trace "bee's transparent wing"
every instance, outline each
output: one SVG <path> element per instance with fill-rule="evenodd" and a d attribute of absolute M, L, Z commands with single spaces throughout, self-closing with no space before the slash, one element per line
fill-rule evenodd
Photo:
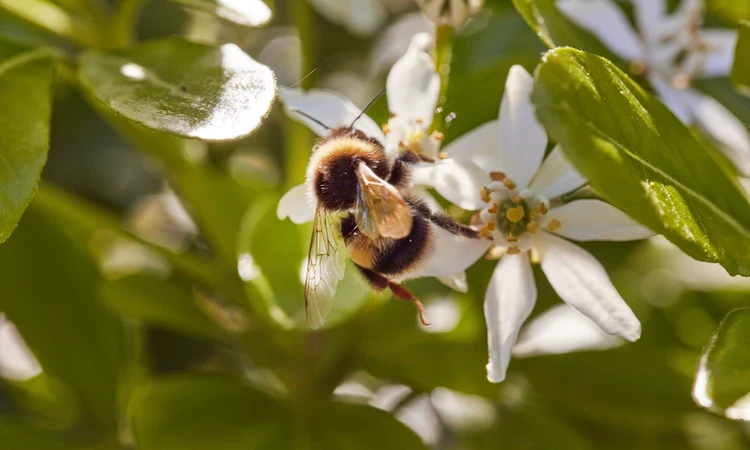
<path fill-rule="evenodd" d="M 307 319 L 309 324 L 313 329 L 321 326 L 331 309 L 332 302 L 338 282 L 344 277 L 346 262 L 346 246 L 341 230 L 341 220 L 339 216 L 327 214 L 324 209 L 318 206 L 313 222 L 313 230 L 310 244 L 305 281 L 305 302 Z"/>
<path fill-rule="evenodd" d="M 376 175 L 365 163 L 361 162 L 356 171 L 358 182 L 357 201 L 355 207 L 355 216 L 358 228 L 362 233 L 371 238 L 383 237 L 392 238 L 404 238 L 411 232 L 413 218 L 408 205 L 396 188 Z"/>

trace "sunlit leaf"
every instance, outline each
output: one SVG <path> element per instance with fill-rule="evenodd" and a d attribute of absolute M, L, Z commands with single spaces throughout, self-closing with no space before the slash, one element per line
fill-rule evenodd
<path fill-rule="evenodd" d="M 729 313 L 709 340 L 703 351 L 697 372 L 693 389 L 693 397 L 698 404 L 714 412 L 723 414 L 729 418 L 750 421 L 750 348 L 746 345 L 750 340 L 750 309 L 740 309 Z"/>
<path fill-rule="evenodd" d="M 175 2 L 196 10 L 212 14 L 237 24 L 252 27 L 256 27 L 266 24 L 272 18 L 272 10 L 261 0 L 171 0 Z"/>
<path fill-rule="evenodd" d="M 128 120 L 156 131 L 191 138 L 215 141 L 241 138 L 255 130 L 268 113 L 275 96 L 275 80 L 272 70 L 255 61 L 234 44 L 224 44 L 220 48 L 189 42 L 175 38 L 145 43 L 124 54 L 112 54 L 93 51 L 84 52 L 78 78 L 93 100 Z"/>
<path fill-rule="evenodd" d="M 536 81 L 532 99 L 537 108 L 537 115 L 553 140 L 561 143 L 566 155 L 597 191 L 616 206 L 652 229 L 662 234 L 696 259 L 718 262 L 731 274 L 750 276 L 750 205 L 731 174 L 720 166 L 711 155 L 667 109 L 607 60 L 597 56 L 569 48 L 560 48 L 547 53 L 535 76 Z"/>
<path fill-rule="evenodd" d="M 735 52 L 734 64 L 731 75 L 731 79 L 740 91 L 747 95 L 750 95 L 750 58 L 747 57 L 750 55 L 750 22 L 744 21 L 739 24 L 739 36 L 737 46 Z"/>
<path fill-rule="evenodd" d="M 83 19 L 80 15 L 76 17 L 64 8 L 50 1 L 44 0 L 0 0 L 0 9 L 4 10 L 25 22 L 46 31 L 87 46 L 94 46 L 98 44 L 92 23 Z"/>
<path fill-rule="evenodd" d="M 54 63 L 48 51 L 0 41 L 0 102 L 3 106 L 0 110 L 0 122 L 3 126 L 0 137 L 0 243 L 6 240 L 13 231 L 34 194 L 43 167 L 46 161 L 49 144 L 49 123 L 51 111 L 51 88 L 54 77 Z"/>

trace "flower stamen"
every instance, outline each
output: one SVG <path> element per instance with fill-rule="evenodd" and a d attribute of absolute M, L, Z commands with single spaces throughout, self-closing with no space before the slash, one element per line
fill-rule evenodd
<path fill-rule="evenodd" d="M 512 255 L 516 255 L 521 254 L 521 250 L 520 247 L 516 246 L 509 246 L 507 250 L 507 254 Z"/>
<path fill-rule="evenodd" d="M 560 221 L 556 219 L 552 219 L 547 225 L 547 229 L 552 232 L 554 232 L 560 229 L 562 225 Z"/>

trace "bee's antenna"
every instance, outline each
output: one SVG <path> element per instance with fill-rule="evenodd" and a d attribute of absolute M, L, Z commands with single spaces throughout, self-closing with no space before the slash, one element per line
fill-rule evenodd
<path fill-rule="evenodd" d="M 331 128 L 323 123 L 319 120 L 313 117 L 307 113 L 299 109 L 295 108 L 290 108 L 289 111 L 297 113 L 309 119 L 318 124 L 327 130 L 330 130 Z"/>
<path fill-rule="evenodd" d="M 386 89 L 385 88 L 375 95 L 375 96 L 363 109 L 359 115 L 354 119 L 349 128 L 352 128 L 354 125 L 366 112 L 380 97 L 386 93 Z"/>

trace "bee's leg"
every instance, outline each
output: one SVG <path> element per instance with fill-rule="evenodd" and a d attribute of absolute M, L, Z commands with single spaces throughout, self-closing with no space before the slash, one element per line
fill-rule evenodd
<path fill-rule="evenodd" d="M 406 151 L 398 156 L 394 163 L 393 168 L 387 181 L 396 188 L 404 188 L 408 187 L 410 170 L 410 166 L 417 164 L 420 160 L 419 155 L 412 151 Z"/>
<path fill-rule="evenodd" d="M 424 315 L 424 307 L 420 300 L 410 291 L 398 283 L 389 279 L 383 275 L 355 264 L 359 270 L 370 284 L 373 289 L 378 292 L 386 288 L 389 288 L 397 299 L 408 301 L 414 304 L 417 309 L 421 323 L 426 326 L 430 325 Z"/>
<path fill-rule="evenodd" d="M 453 234 L 473 239 L 479 239 L 480 237 L 478 231 L 468 226 L 458 223 L 445 212 L 439 212 L 437 213 L 432 213 L 430 217 L 431 221 L 439 227 Z"/>

